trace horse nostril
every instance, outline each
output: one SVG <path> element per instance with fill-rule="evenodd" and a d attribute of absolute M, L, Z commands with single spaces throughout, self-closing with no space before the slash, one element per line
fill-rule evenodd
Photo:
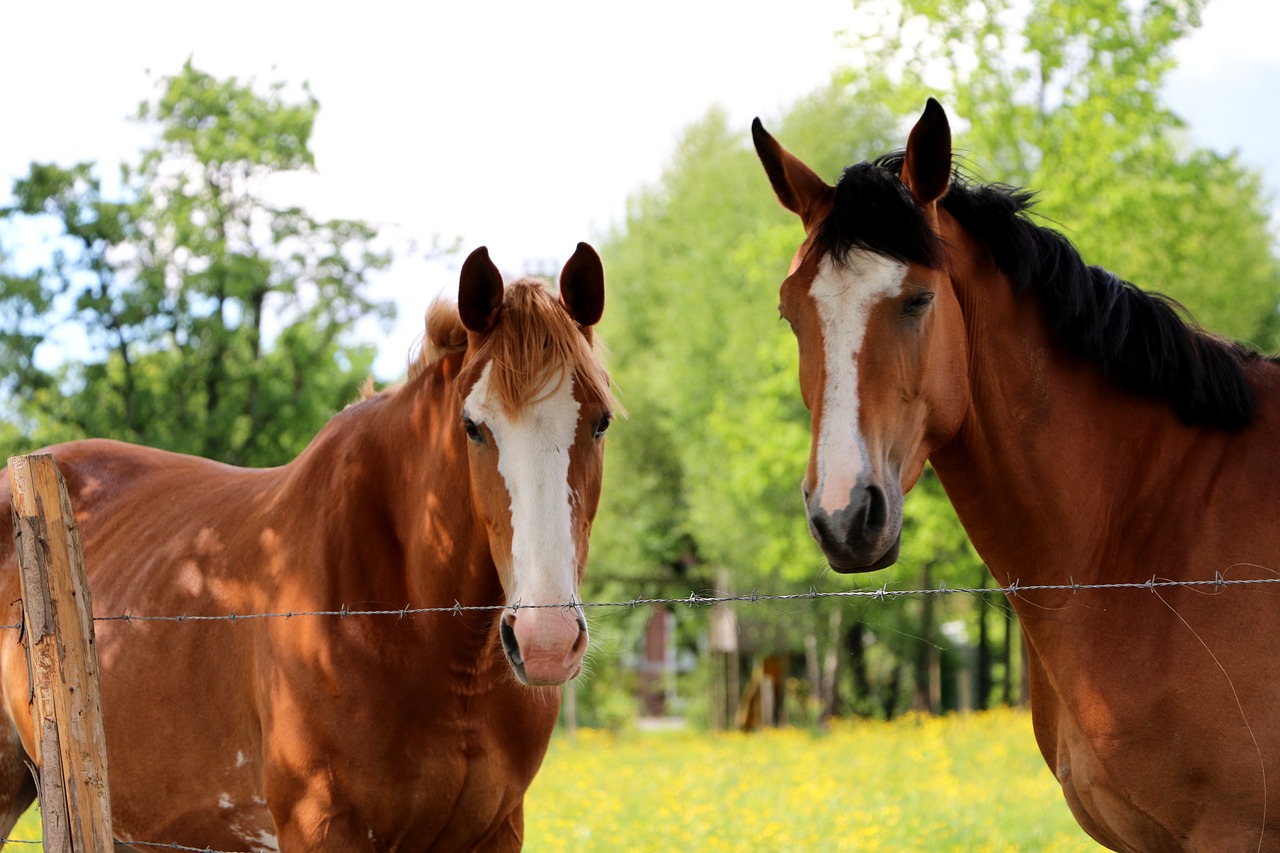
<path fill-rule="evenodd" d="M 833 520 L 824 512 L 819 511 L 809 514 L 809 520 L 810 526 L 816 537 L 820 542 L 833 540 L 835 537 L 832 524 Z"/>
<path fill-rule="evenodd" d="M 584 652 L 587 644 L 589 635 L 586 622 L 583 615 L 579 613 L 576 618 L 579 631 L 570 651 L 571 655 L 578 655 Z"/>
<path fill-rule="evenodd" d="M 886 526 L 888 519 L 888 503 L 883 488 L 877 485 L 869 485 L 866 490 L 867 494 L 865 521 L 868 528 L 872 530 L 881 530 Z"/>
<path fill-rule="evenodd" d="M 523 659 L 514 630 L 515 614 L 509 612 L 503 614 L 499 626 L 499 630 L 501 642 L 511 664 L 518 669 L 523 668 Z"/>

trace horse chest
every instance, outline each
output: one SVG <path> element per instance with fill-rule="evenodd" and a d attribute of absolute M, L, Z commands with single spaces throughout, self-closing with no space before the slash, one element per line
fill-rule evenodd
<path fill-rule="evenodd" d="M 343 668 L 349 675 L 338 685 L 316 670 L 292 696 L 276 689 L 265 729 L 263 749 L 266 796 L 285 836 L 292 833 L 309 845 L 322 836 L 374 840 L 376 849 L 468 849 L 518 823 L 524 794 L 541 760 L 554 725 L 557 702 L 521 687 L 489 667 L 455 663 L 440 666 Z"/>

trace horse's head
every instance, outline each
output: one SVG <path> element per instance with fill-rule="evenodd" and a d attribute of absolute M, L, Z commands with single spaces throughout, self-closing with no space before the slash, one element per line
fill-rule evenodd
<path fill-rule="evenodd" d="M 499 629 L 504 650 L 519 680 L 529 684 L 560 684 L 579 674 L 589 638 L 578 589 L 587 563 L 589 533 L 598 505 L 602 473 L 604 436 L 613 415 L 607 376 L 591 346 L 592 331 L 604 307 L 604 273 L 599 257 L 591 247 L 581 242 L 561 273 L 558 301 L 539 281 L 525 278 L 506 287 L 483 246 L 470 254 L 461 271 L 458 310 L 468 335 L 467 354 L 458 381 L 462 413 L 456 429 L 464 431 L 468 446 L 471 498 L 485 530 L 506 598 Z"/>
<path fill-rule="evenodd" d="M 810 529 L 835 571 L 867 571 L 891 565 L 897 558 L 901 533 L 903 494 L 916 483 L 929 452 L 956 432 L 967 407 L 967 353 L 960 306 L 947 273 L 938 226 L 938 202 L 950 185 L 951 167 L 950 130 L 943 109 L 931 98 L 908 140 L 900 174 L 866 162 L 849 168 L 834 188 L 777 143 L 756 120 L 752 128 L 756 149 L 780 202 L 801 218 L 806 234 L 781 287 L 780 311 L 798 338 L 801 395 L 812 416 L 812 447 L 803 487 Z"/>

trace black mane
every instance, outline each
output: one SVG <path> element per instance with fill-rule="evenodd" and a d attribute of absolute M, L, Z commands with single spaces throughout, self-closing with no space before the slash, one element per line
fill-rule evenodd
<path fill-rule="evenodd" d="M 940 204 L 990 251 L 992 258 L 1020 294 L 1033 289 L 1042 300 L 1048 320 L 1059 339 L 1129 391 L 1156 396 L 1169 402 L 1183 423 L 1233 429 L 1248 425 L 1256 413 L 1256 402 L 1242 365 L 1262 358 L 1257 351 L 1204 332 L 1186 318 L 1186 311 L 1170 298 L 1141 289 L 1102 268 L 1086 264 L 1065 236 L 1031 221 L 1027 212 L 1035 200 L 1032 192 L 998 184 L 973 185 L 957 172 Z M 818 227 L 817 247 L 842 263 L 853 249 L 872 251 L 902 261 L 940 268 L 946 255 L 939 240 L 899 179 L 904 155 L 896 153 L 846 168 L 837 185 L 833 213 Z"/>

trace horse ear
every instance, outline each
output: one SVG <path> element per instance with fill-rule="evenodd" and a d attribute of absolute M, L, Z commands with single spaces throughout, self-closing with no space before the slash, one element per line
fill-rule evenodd
<path fill-rule="evenodd" d="M 935 202 L 944 195 L 949 187 L 952 169 L 951 156 L 951 137 L 949 125 L 944 109 L 934 98 L 929 97 L 923 113 L 909 135 L 901 178 L 917 203 L 923 207 Z"/>
<path fill-rule="evenodd" d="M 752 122 L 752 137 L 758 155 L 773 188 L 782 205 L 800 217 L 806 232 L 810 232 L 834 196 L 834 189 L 818 176 L 814 171 L 780 145 L 764 128 L 758 117 Z"/>
<path fill-rule="evenodd" d="M 501 274 L 489 258 L 487 247 L 481 246 L 473 251 L 463 264 L 460 275 L 458 304 L 459 314 L 464 326 L 471 332 L 482 333 L 489 331 L 496 324 L 502 303 L 504 290 Z"/>
<path fill-rule="evenodd" d="M 605 289 L 603 265 L 596 251 L 587 243 L 579 242 L 574 253 L 565 264 L 561 273 L 559 283 L 560 298 L 570 314 L 580 327 L 587 329 L 598 323 L 604 311 Z"/>

